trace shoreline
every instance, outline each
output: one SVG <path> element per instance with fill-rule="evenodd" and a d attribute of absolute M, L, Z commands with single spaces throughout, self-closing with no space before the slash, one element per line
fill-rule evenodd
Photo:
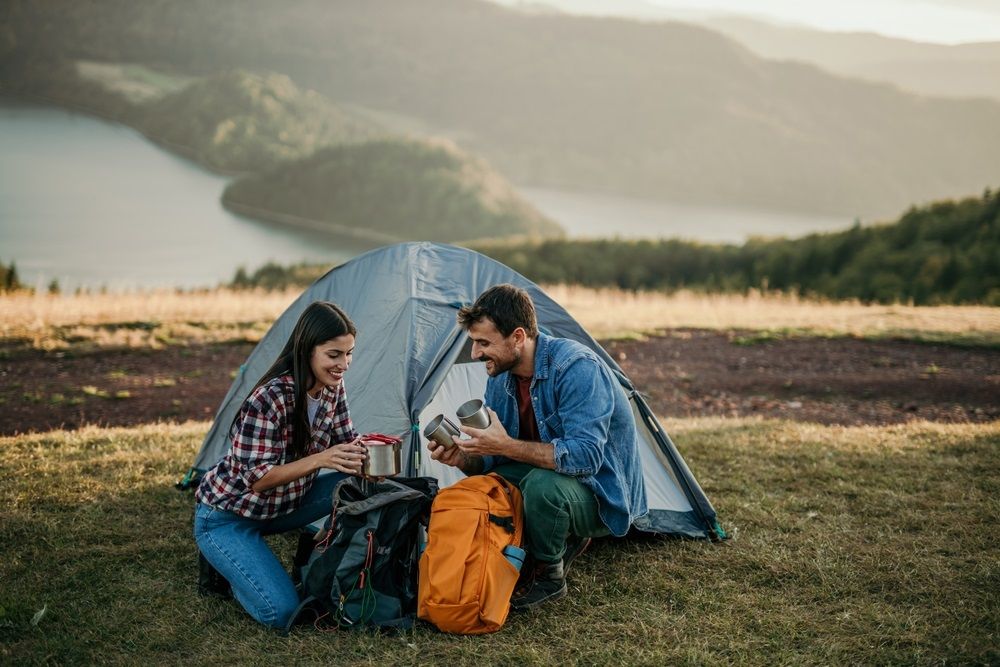
<path fill-rule="evenodd" d="M 336 223 L 293 215 L 256 207 L 230 200 L 223 197 L 221 201 L 224 208 L 234 214 L 284 227 L 313 232 L 328 233 L 332 232 L 338 234 L 385 244 L 394 244 L 406 240 L 386 233 L 342 225 Z"/>

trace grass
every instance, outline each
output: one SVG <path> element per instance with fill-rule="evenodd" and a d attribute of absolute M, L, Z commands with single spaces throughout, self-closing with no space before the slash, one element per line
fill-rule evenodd
<path fill-rule="evenodd" d="M 806 335 L 904 339 L 967 345 L 1000 346 L 1000 308 L 977 306 L 949 306 L 929 307 L 866 305 L 855 302 L 814 301 L 778 294 L 721 295 L 640 293 L 549 285 L 544 289 L 598 339 L 638 337 L 667 329 L 692 328 L 753 331 L 736 341 L 747 345 L 774 338 Z M 62 295 L 0 294 L 0 347 L 48 350 L 80 350 L 117 347 L 150 348 L 197 343 L 255 342 L 261 338 L 273 322 L 301 292 L 296 289 L 274 292 L 218 289 L 193 292 L 162 291 L 141 293 Z"/>
<path fill-rule="evenodd" d="M 106 348 L 161 348 L 166 346 L 205 343 L 256 342 L 265 334 L 272 323 L 301 293 L 297 290 L 276 291 L 215 289 L 193 292 L 168 290 L 147 292 L 65 295 L 16 293 L 0 294 L 0 339 L 6 347 L 46 350 L 82 350 Z"/>
<path fill-rule="evenodd" d="M 679 539 L 599 543 L 573 566 L 569 597 L 531 614 L 514 616 L 500 633 L 485 637 L 452 637 L 422 626 L 394 637 L 298 630 L 285 639 L 255 625 L 234 604 L 195 596 L 191 497 L 170 487 L 193 458 L 208 424 L 155 425 L 126 429 L 95 428 L 0 439 L 0 582 L 0 661 L 9 664 L 75 663 L 296 664 L 748 664 L 997 663 L 1000 659 L 1000 555 L 992 533 L 1000 518 L 1000 421 L 987 425 L 910 424 L 903 426 L 851 428 L 752 420 L 696 419 L 668 422 L 673 437 L 717 509 L 732 539 L 720 545 Z M 279 539 L 273 544 L 287 555 L 293 543 Z"/>

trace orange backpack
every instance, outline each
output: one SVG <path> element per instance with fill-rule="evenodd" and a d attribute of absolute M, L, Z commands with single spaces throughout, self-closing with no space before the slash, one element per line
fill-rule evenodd
<path fill-rule="evenodd" d="M 523 521 L 522 497 L 517 487 L 495 474 L 468 477 L 438 492 L 431 506 L 427 546 L 419 562 L 418 617 L 432 623 L 441 631 L 458 634 L 481 634 L 498 631 L 508 617 L 511 596 L 519 576 L 519 568 L 525 554 L 522 549 Z"/>

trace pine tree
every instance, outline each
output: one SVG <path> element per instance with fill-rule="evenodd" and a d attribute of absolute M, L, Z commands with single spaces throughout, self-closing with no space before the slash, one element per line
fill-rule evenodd
<path fill-rule="evenodd" d="M 22 287 L 17 272 L 16 266 L 14 261 L 11 261 L 9 268 L 7 268 L 4 278 L 4 287 L 5 291 L 14 291 L 19 289 Z"/>

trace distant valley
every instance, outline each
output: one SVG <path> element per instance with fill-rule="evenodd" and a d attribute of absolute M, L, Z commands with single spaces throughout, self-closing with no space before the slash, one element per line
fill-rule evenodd
<path fill-rule="evenodd" d="M 685 24 L 524 14 L 474 0 L 289 2 L 219 0 L 208 6 L 186 1 L 154 5 L 111 0 L 96 7 L 58 0 L 43 4 L 16 1 L 10 14 L 8 50 L 27 60 L 56 55 L 73 59 L 144 63 L 193 75 L 235 67 L 284 73 L 302 89 L 314 89 L 345 109 L 368 109 L 394 133 L 405 127 L 452 139 L 462 150 L 484 158 L 513 183 L 656 198 L 668 201 L 753 207 L 860 217 L 864 221 L 889 218 L 912 204 L 982 192 L 1000 172 L 1000 102 L 942 98 L 907 93 L 894 87 L 830 74 L 810 65 L 768 60 L 720 33 Z"/>

